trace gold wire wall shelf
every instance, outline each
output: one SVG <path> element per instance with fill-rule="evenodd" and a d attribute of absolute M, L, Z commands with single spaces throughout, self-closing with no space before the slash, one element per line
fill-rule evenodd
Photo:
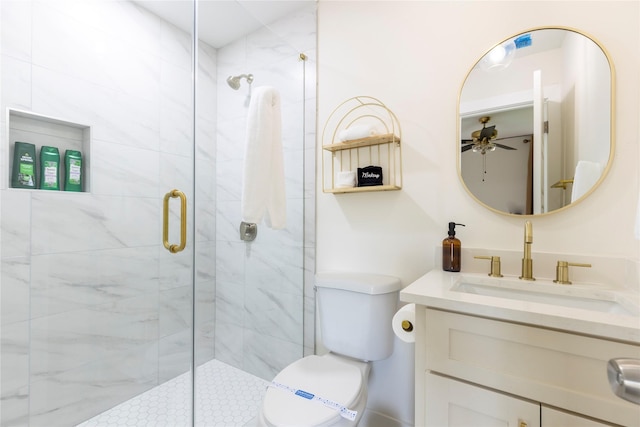
<path fill-rule="evenodd" d="M 393 112 L 378 99 L 368 96 L 357 96 L 340 103 L 326 121 L 322 136 L 322 144 L 323 192 L 328 193 L 346 193 L 401 190 L 402 186 L 401 135 L 399 122 Z M 379 185 L 357 186 L 362 183 L 356 175 L 359 168 L 364 168 L 369 166 L 381 167 L 382 173 L 382 181 Z"/>

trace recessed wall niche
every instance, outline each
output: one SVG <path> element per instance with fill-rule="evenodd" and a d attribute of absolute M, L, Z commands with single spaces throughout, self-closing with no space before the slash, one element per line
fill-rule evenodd
<path fill-rule="evenodd" d="M 36 148 L 36 173 L 39 177 L 39 154 L 42 146 L 57 147 L 60 155 L 60 191 L 64 189 L 66 172 L 65 161 L 65 150 L 72 150 L 80 151 L 82 155 L 82 168 L 81 172 L 82 192 L 90 192 L 90 126 L 20 110 L 12 109 L 7 109 L 7 130 L 8 134 L 7 165 L 8 174 L 3 175 L 3 188 L 11 188 L 11 178 L 13 171 L 13 158 L 16 141 L 34 144 Z"/>

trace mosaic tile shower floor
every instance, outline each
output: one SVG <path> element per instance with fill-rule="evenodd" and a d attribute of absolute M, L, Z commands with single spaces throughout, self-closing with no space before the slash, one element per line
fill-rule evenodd
<path fill-rule="evenodd" d="M 255 425 L 255 418 L 267 387 L 268 382 L 217 360 L 213 360 L 198 368 L 196 423 L 196 427 L 241 427 Z M 190 392 L 190 377 L 188 373 L 173 379 L 80 424 L 76 427 L 179 427 L 186 426 L 189 420 Z"/>

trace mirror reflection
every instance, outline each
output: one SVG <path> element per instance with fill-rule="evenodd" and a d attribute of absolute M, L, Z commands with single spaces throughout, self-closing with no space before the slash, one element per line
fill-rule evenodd
<path fill-rule="evenodd" d="M 611 119 L 612 115 L 613 69 L 607 55 L 599 45 L 590 38 L 574 30 L 559 28 L 544 28 L 521 33 L 498 44 L 478 61 L 468 75 L 461 90 L 459 108 L 460 130 L 458 146 L 460 176 L 468 191 L 480 202 L 490 208 L 505 213 L 520 215 L 544 214 L 563 208 L 588 195 L 603 178 L 608 169 L 613 150 Z"/>

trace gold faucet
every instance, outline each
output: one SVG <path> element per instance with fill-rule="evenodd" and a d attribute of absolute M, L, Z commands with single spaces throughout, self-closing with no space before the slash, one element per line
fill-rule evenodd
<path fill-rule="evenodd" d="M 533 261 L 531 257 L 531 245 L 533 241 L 532 225 L 530 221 L 525 221 L 524 238 L 524 256 L 522 260 L 522 273 L 519 278 L 523 280 L 528 280 L 532 281 L 536 279 L 533 276 Z"/>
<path fill-rule="evenodd" d="M 475 259 L 483 259 L 490 260 L 491 262 L 491 268 L 490 272 L 487 276 L 494 277 L 504 277 L 501 273 L 501 261 L 499 256 L 474 256 Z"/>
<path fill-rule="evenodd" d="M 581 263 L 572 263 L 565 261 L 558 261 L 556 269 L 556 279 L 552 281 L 555 283 L 569 285 L 573 283 L 569 279 L 569 266 L 580 267 L 591 267 L 591 264 Z"/>

